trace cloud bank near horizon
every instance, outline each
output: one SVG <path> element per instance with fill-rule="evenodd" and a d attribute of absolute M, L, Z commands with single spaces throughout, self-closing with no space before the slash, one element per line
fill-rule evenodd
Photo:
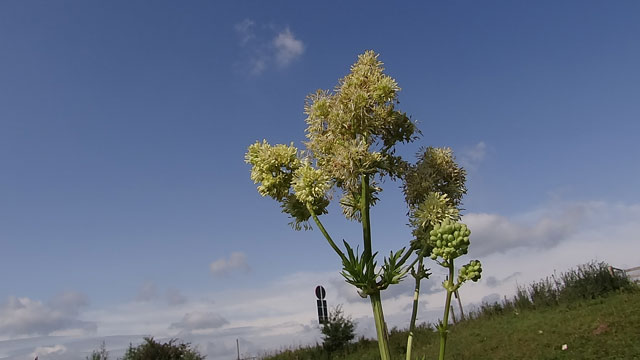
<path fill-rule="evenodd" d="M 309 284 L 325 284 L 329 306 L 342 304 L 345 312 L 357 321 L 357 334 L 371 337 L 376 336 L 368 301 L 359 297 L 354 288 L 344 282 L 336 270 L 324 272 L 298 272 L 279 278 L 259 289 L 235 289 L 213 294 L 206 294 L 198 300 L 173 303 L 132 301 L 102 309 L 85 310 L 89 300 L 80 293 L 65 293 L 45 303 L 33 299 L 12 297 L 0 307 L 0 333 L 6 341 L 0 341 L 0 353 L 5 354 L 26 336 L 45 335 L 7 358 L 20 359 L 37 351 L 49 351 L 69 359 L 82 359 L 89 346 L 96 349 L 97 339 L 112 336 L 127 336 L 133 344 L 140 341 L 143 335 L 153 335 L 160 339 L 178 336 L 195 344 L 212 359 L 222 359 L 234 355 L 236 337 L 240 340 L 247 354 L 256 354 L 286 346 L 311 344 L 321 339 L 315 312 L 315 296 Z M 467 306 L 513 294 L 517 284 L 526 284 L 551 274 L 592 260 L 608 262 L 617 267 L 638 266 L 634 255 L 640 248 L 634 237 L 640 230 L 640 204 L 609 204 L 601 202 L 552 203 L 528 212 L 509 217 L 496 214 L 469 213 L 464 218 L 472 230 L 471 256 L 458 261 L 462 264 L 472 258 L 479 258 L 484 264 L 483 280 L 463 287 L 460 293 L 463 303 Z M 405 327 L 408 321 L 413 291 L 411 281 L 406 281 L 382 293 L 389 327 Z M 433 263 L 431 279 L 423 281 L 418 322 L 434 322 L 441 314 L 444 293 L 440 285 L 446 273 Z M 231 256 L 223 259 L 219 268 L 223 269 L 234 263 Z M 66 332 L 70 336 L 61 341 L 53 336 Z M 216 299 L 215 303 L 203 299 Z"/>

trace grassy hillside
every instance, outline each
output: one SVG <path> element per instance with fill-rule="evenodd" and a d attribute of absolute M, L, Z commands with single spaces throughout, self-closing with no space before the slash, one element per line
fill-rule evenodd
<path fill-rule="evenodd" d="M 570 305 L 561 305 L 544 309 L 515 312 L 476 319 L 454 327 L 450 338 L 449 359 L 456 359 L 629 359 L 640 358 L 640 293 L 620 293 L 597 299 L 581 301 Z M 427 358 L 435 358 L 437 353 L 436 344 L 436 337 L 432 336 L 432 341 L 425 343 L 419 353 L 426 354 L 435 354 Z M 563 344 L 567 344 L 567 350 L 561 350 Z"/>
<path fill-rule="evenodd" d="M 533 284 L 528 289 L 520 289 L 513 300 L 483 306 L 474 318 L 452 326 L 447 346 L 447 359 L 472 360 L 487 359 L 491 360 L 508 359 L 640 359 L 640 293 L 637 288 L 624 285 L 622 290 L 609 287 L 615 279 L 608 278 L 602 265 L 591 264 L 568 273 Z M 414 345 L 414 359 L 436 359 L 438 355 L 439 339 L 437 331 L 427 326 L 418 330 Z M 342 353 L 333 354 L 331 360 L 379 359 L 376 341 L 362 339 Z M 327 354 L 323 352 L 321 347 L 309 347 L 281 353 L 264 359 L 279 360 L 327 359 Z M 394 359 L 404 359 L 407 334 L 402 331 L 390 333 L 390 344 Z M 562 350 L 562 344 L 567 344 L 567 350 Z"/>

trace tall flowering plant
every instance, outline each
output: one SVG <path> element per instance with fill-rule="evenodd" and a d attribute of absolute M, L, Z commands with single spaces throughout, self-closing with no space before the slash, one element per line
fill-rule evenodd
<path fill-rule="evenodd" d="M 251 178 L 258 186 L 258 192 L 279 201 L 282 211 L 291 218 L 290 224 L 295 230 L 310 229 L 314 223 L 343 263 L 342 274 L 347 282 L 355 286 L 361 296 L 370 299 L 375 322 L 381 359 L 391 359 L 380 293 L 392 284 L 398 283 L 410 272 L 418 281 L 428 276 L 422 260 L 431 254 L 433 246 L 425 237 L 435 224 L 447 219 L 457 219 L 460 194 L 450 189 L 461 184 L 447 185 L 451 180 L 443 177 L 443 171 L 426 169 L 433 164 L 423 159 L 430 153 L 447 150 L 429 148 L 417 165 L 411 165 L 395 154 L 395 145 L 414 141 L 420 133 L 407 114 L 397 109 L 399 87 L 394 79 L 384 74 L 383 65 L 374 51 L 368 51 L 358 57 L 349 74 L 340 80 L 333 91 L 319 90 L 308 96 L 305 104 L 306 124 L 306 149 L 300 150 L 293 145 L 271 145 L 265 140 L 251 144 L 244 159 L 252 165 Z M 378 253 L 373 251 L 370 218 L 370 208 L 376 204 L 381 189 L 380 184 L 384 178 L 404 181 L 404 188 L 415 239 L 406 247 L 390 253 L 379 267 L 376 258 Z M 359 223 L 362 229 L 362 250 L 343 240 L 342 247 L 334 241 L 320 219 L 325 214 L 335 191 L 341 196 L 339 202 L 345 218 Z M 425 199 L 423 192 L 425 185 L 430 189 Z M 412 254 L 416 254 L 413 261 L 406 265 Z M 465 191 L 463 177 L 461 190 Z M 434 157 L 438 161 L 447 157 Z"/>

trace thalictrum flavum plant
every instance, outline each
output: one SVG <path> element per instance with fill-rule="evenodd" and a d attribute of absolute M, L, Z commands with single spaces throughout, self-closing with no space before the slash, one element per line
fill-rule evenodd
<path fill-rule="evenodd" d="M 375 52 L 368 51 L 358 57 L 349 74 L 341 79 L 333 91 L 319 90 L 307 97 L 305 105 L 306 123 L 306 150 L 300 150 L 293 145 L 271 145 L 265 140 L 251 144 L 244 160 L 252 165 L 251 178 L 258 186 L 258 192 L 279 202 L 283 212 L 289 215 L 292 227 L 297 230 L 310 229 L 312 220 L 343 263 L 342 274 L 348 283 L 356 287 L 360 296 L 370 299 L 376 327 L 379 349 L 382 360 L 390 360 L 390 352 L 380 293 L 392 284 L 398 284 L 410 271 L 416 280 L 416 294 L 421 279 L 429 276 L 422 262 L 436 247 L 429 237 L 431 231 L 444 220 L 458 220 L 460 200 L 466 191 L 464 184 L 464 171 L 456 165 L 449 149 L 428 148 L 415 165 L 411 165 L 395 154 L 396 144 L 413 142 L 420 133 L 407 114 L 397 109 L 399 87 L 394 79 L 384 74 L 384 69 Z M 385 178 L 404 181 L 403 188 L 415 239 L 406 247 L 390 253 L 379 267 L 372 248 L 370 208 L 375 205 L 382 190 L 379 185 Z M 342 211 L 347 219 L 360 223 L 363 234 L 362 250 L 343 240 L 343 248 L 336 244 L 320 220 L 320 216 L 327 213 L 327 208 L 335 192 L 339 192 Z M 413 253 L 418 254 L 409 265 L 404 266 Z M 415 309 L 411 320 L 415 327 Z M 413 306 L 417 310 L 417 296 Z"/>

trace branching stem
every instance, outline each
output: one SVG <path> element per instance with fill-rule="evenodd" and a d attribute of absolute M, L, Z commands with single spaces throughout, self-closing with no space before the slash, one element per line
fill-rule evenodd
<path fill-rule="evenodd" d="M 414 250 L 416 250 L 416 247 L 412 245 L 411 245 L 409 249 L 398 262 L 398 266 L 402 266 L 408 259 L 411 255 Z M 414 262 L 415 264 L 415 261 Z"/>
<path fill-rule="evenodd" d="M 422 279 L 422 275 L 423 257 L 419 256 L 418 271 L 414 274 L 415 280 L 415 286 L 412 312 L 409 330 L 409 333 L 407 341 L 406 360 L 410 360 L 412 353 L 412 345 L 415 329 L 415 325 L 417 314 L 420 288 L 420 284 Z"/>
<path fill-rule="evenodd" d="M 363 231 L 364 251 L 363 256 L 366 264 L 369 264 L 372 257 L 371 234 L 369 206 L 370 208 L 369 183 L 369 176 L 364 173 L 361 177 L 362 188 L 361 201 L 361 205 L 362 225 Z M 373 276 L 373 269 L 367 266 L 367 275 Z"/>
<path fill-rule="evenodd" d="M 369 186 L 369 176 L 364 173 L 361 177 L 362 188 L 361 205 L 362 225 L 363 231 L 364 251 L 363 256 L 367 265 L 365 277 L 375 283 L 375 275 L 373 267 L 368 265 L 373 264 L 371 244 L 371 234 L 369 210 L 370 205 Z M 381 360 L 391 360 L 387 330 L 382 307 L 382 304 L 379 290 L 374 293 L 369 295 L 374 316 Z"/>
<path fill-rule="evenodd" d="M 334 250 L 340 257 L 343 262 L 344 264 L 347 260 L 344 254 L 332 239 L 315 213 L 311 205 L 307 203 L 307 208 L 309 211 L 316 224 L 330 245 Z"/>
<path fill-rule="evenodd" d="M 379 291 L 369 295 L 372 306 L 376 328 L 377 335 L 380 355 L 382 360 L 391 360 L 390 350 L 388 342 L 388 335 L 382 307 L 382 304 Z"/>
<path fill-rule="evenodd" d="M 447 282 L 447 294 L 444 312 L 443 320 L 439 330 L 441 339 L 440 343 L 440 347 L 439 360 L 444 360 L 445 351 L 448 332 L 448 320 L 449 310 L 451 306 L 451 299 L 453 292 L 451 289 L 453 289 L 454 285 L 453 279 L 454 275 L 454 263 L 452 258 L 448 263 L 449 272 L 449 276 Z"/>

